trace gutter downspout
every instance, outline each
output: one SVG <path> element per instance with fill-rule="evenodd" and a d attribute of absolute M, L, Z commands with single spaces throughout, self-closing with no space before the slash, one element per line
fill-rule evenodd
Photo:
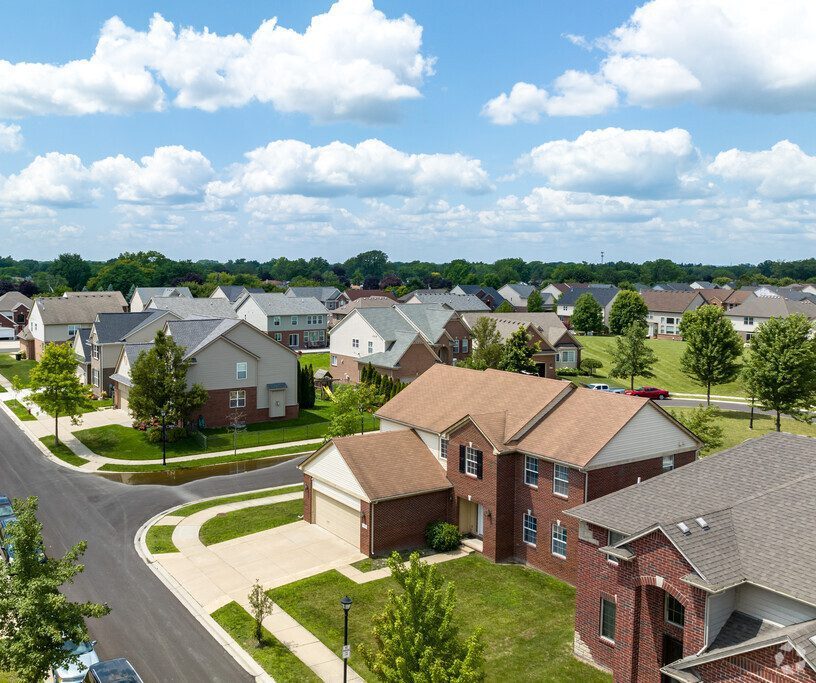
<path fill-rule="evenodd" d="M 374 515 L 375 503 L 373 500 L 370 505 L 369 525 L 370 541 L 370 555 L 373 556 L 374 554 Z"/>

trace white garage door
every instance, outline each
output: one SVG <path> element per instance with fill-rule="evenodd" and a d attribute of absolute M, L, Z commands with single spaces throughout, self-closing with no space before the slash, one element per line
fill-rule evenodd
<path fill-rule="evenodd" d="M 13 328 L 5 327 L 0 327 L 0 339 L 15 339 L 15 332 Z"/>
<path fill-rule="evenodd" d="M 315 523 L 356 547 L 359 547 L 360 539 L 360 512 L 345 505 L 320 492 L 314 491 L 315 517 Z"/>

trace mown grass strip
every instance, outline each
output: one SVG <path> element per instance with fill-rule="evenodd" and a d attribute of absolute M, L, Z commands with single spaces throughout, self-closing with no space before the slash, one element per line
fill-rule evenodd
<path fill-rule="evenodd" d="M 67 446 L 63 443 L 55 444 L 55 439 L 53 435 L 40 438 L 41 442 L 58 458 L 74 466 L 79 467 L 87 463 L 88 460 L 77 455 Z"/>
<path fill-rule="evenodd" d="M 294 522 L 301 518 L 303 513 L 303 502 L 302 497 L 294 500 L 241 509 L 226 513 L 220 514 L 204 523 L 199 530 L 199 539 L 206 546 L 256 533 Z"/>
<path fill-rule="evenodd" d="M 191 504 L 172 512 L 172 516 L 178 516 L 185 517 L 207 509 L 221 505 L 252 500 L 302 491 L 303 485 L 297 485 L 271 490 L 259 491 L 231 496 L 223 497 Z"/>
<path fill-rule="evenodd" d="M 145 541 L 148 549 L 152 554 L 171 553 L 180 552 L 172 540 L 172 536 L 175 526 L 159 525 L 154 525 L 148 529 Z"/>
<path fill-rule="evenodd" d="M 28 412 L 28 410 L 21 402 L 16 399 L 5 401 L 6 406 L 22 421 L 30 421 L 37 420 L 35 416 Z"/>

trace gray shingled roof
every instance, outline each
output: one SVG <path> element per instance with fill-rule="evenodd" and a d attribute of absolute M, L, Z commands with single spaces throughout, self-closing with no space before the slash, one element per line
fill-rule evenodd
<path fill-rule="evenodd" d="M 188 298 L 192 298 L 192 294 L 189 288 L 185 287 L 139 287 L 135 288 L 133 297 L 131 297 L 131 302 L 137 293 L 144 305 L 153 297 L 163 297 L 180 296 Z"/>
<path fill-rule="evenodd" d="M 662 528 L 700 572 L 702 578 L 687 578 L 710 589 L 720 589 L 742 582 L 754 583 L 809 603 L 816 605 L 816 503 L 816 439 L 784 433 L 771 433 L 572 509 L 566 513 L 582 520 L 632 536 L 654 528 Z M 691 532 L 686 536 L 676 527 L 678 522 L 685 522 Z M 702 529 L 694 520 L 702 516 L 709 524 L 709 529 Z"/>
<path fill-rule="evenodd" d="M 163 311 L 149 310 L 144 312 L 128 313 L 99 313 L 94 324 L 98 344 L 104 344 L 121 342 L 128 333 L 148 320 L 163 315 Z"/>
<path fill-rule="evenodd" d="M 285 294 L 290 297 L 313 297 L 317 299 L 321 302 L 336 299 L 342 294 L 337 288 L 333 287 L 289 287 Z"/>
<path fill-rule="evenodd" d="M 478 296 L 479 292 L 482 292 L 492 298 L 494 307 L 500 306 L 505 300 L 504 298 L 495 288 L 491 287 L 475 285 L 456 285 L 453 289 L 458 287 L 463 293 Z"/>
<path fill-rule="evenodd" d="M 63 325 L 78 324 L 92 325 L 98 313 L 123 312 L 123 308 L 118 299 L 111 292 L 111 296 L 80 296 L 58 297 L 46 297 L 35 299 L 34 306 L 39 310 L 44 325 L 59 324 Z"/>
<path fill-rule="evenodd" d="M 595 287 L 597 286 L 589 286 L 585 288 L 574 288 L 569 290 L 561 295 L 558 301 L 558 305 L 563 305 L 574 306 L 579 297 L 585 294 L 589 294 L 603 307 L 610 303 L 615 297 L 619 290 L 617 287 L 611 286 Z"/>
<path fill-rule="evenodd" d="M 185 348 L 185 359 L 193 356 L 197 351 L 240 323 L 237 319 L 190 319 L 186 320 L 168 321 L 167 328 L 174 341 L 180 346 Z"/>
<path fill-rule="evenodd" d="M 778 317 L 785 317 L 794 313 L 802 313 L 811 319 L 816 319 L 816 306 L 808 300 L 796 301 L 776 296 L 752 296 L 725 314 L 729 316 L 745 316 L 765 318 Z"/>
<path fill-rule="evenodd" d="M 415 328 L 419 330 L 429 343 L 435 344 L 445 335 L 445 326 L 455 315 L 455 311 L 438 304 L 405 304 L 395 306 L 392 310 L 401 315 L 411 323 Z"/>
<path fill-rule="evenodd" d="M 220 298 L 194 298 L 190 299 L 179 297 L 154 297 L 151 301 L 150 307 L 161 310 L 169 310 L 184 319 L 196 317 L 201 318 L 238 318 L 237 314 L 228 300 Z"/>
<path fill-rule="evenodd" d="M 490 309 L 483 301 L 476 296 L 471 294 L 460 294 L 440 293 L 428 294 L 416 293 L 416 297 L 420 303 L 427 304 L 436 304 L 445 305 L 458 312 L 489 311 Z"/>
<path fill-rule="evenodd" d="M 514 290 L 520 296 L 525 299 L 529 297 L 529 296 L 535 288 L 531 285 L 524 283 L 508 283 L 506 286 Z"/>
<path fill-rule="evenodd" d="M 466 313 L 462 316 L 471 330 L 480 316 L 487 316 L 497 320 L 502 320 L 515 323 L 516 327 L 524 323 L 530 323 L 538 329 L 553 347 L 567 334 L 576 347 L 583 348 L 575 336 L 568 330 L 555 313 L 551 312 L 520 312 L 494 313 Z"/>
<path fill-rule="evenodd" d="M 225 295 L 228 301 L 233 304 L 245 293 L 262 293 L 265 291 L 260 288 L 249 288 L 239 285 L 219 285 L 218 289 L 220 289 Z"/>
<path fill-rule="evenodd" d="M 149 351 L 153 346 L 153 342 L 149 343 L 144 343 L 126 344 L 124 347 L 124 353 L 128 360 L 131 366 L 136 360 L 142 351 Z"/>
<path fill-rule="evenodd" d="M 0 311 L 11 311 L 20 303 L 24 303 L 30 310 L 33 304 L 33 300 L 21 293 L 16 291 L 10 291 L 0 295 Z"/>
<path fill-rule="evenodd" d="M 281 293 L 264 293 L 260 294 L 250 294 L 249 296 L 267 316 L 281 316 L 303 314 L 321 314 L 328 315 L 329 311 L 319 300 L 313 297 L 303 297 L 287 296 Z"/>

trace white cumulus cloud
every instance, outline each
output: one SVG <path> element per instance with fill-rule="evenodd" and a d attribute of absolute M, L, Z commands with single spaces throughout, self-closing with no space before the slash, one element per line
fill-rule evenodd
<path fill-rule="evenodd" d="M 17 151 L 22 148 L 23 142 L 23 137 L 20 126 L 15 124 L 6 124 L 0 123 L 0 151 L 13 152 Z"/>
<path fill-rule="evenodd" d="M 89 203 L 96 195 L 90 173 L 78 156 L 71 154 L 63 154 L 56 152 L 50 152 L 44 155 L 38 156 L 26 167 L 19 172 L 4 179 L 0 176 L 0 201 L 11 204 L 20 203 L 60 206 L 76 206 Z"/>
<path fill-rule="evenodd" d="M 306 113 L 319 120 L 352 119 L 370 121 L 393 119 L 398 102 L 418 98 L 424 78 L 433 73 L 433 59 L 421 54 L 422 28 L 408 14 L 391 20 L 373 6 L 372 0 L 338 0 L 326 13 L 315 16 L 303 33 L 279 25 L 275 17 L 263 22 L 252 35 L 219 35 L 204 28 L 177 28 L 159 14 L 154 14 L 147 31 L 135 30 L 115 16 L 104 24 L 93 56 L 62 64 L 0 62 L 0 116 L 19 117 L 25 115 L 111 113 L 163 109 L 170 98 L 175 106 L 213 111 L 225 107 L 238 107 L 253 101 L 272 104 L 278 111 Z"/>
<path fill-rule="evenodd" d="M 676 128 L 665 131 L 639 130 L 624 130 L 617 127 L 584 132 L 574 140 L 555 140 L 536 147 L 518 160 L 519 168 L 545 176 L 549 186 L 555 189 L 594 193 L 604 195 L 620 195 L 650 197 L 676 194 L 694 179 L 688 175 L 699 157 L 688 131 Z"/>
<path fill-rule="evenodd" d="M 247 162 L 236 170 L 236 180 L 248 194 L 300 194 L 310 196 L 353 195 L 363 197 L 394 195 L 408 196 L 447 191 L 461 191 L 473 194 L 485 193 L 491 189 L 490 181 L 479 160 L 466 157 L 460 154 L 409 154 L 395 149 L 376 139 L 369 139 L 354 146 L 339 142 L 317 147 L 295 140 L 279 140 L 247 153 Z"/>

